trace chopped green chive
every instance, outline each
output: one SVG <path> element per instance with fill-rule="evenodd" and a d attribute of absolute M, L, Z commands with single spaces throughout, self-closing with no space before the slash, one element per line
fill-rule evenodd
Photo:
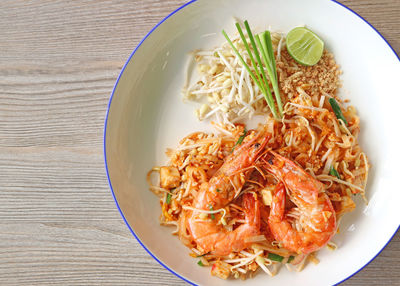
<path fill-rule="evenodd" d="M 241 145 L 247 133 L 247 131 L 245 128 L 243 133 L 239 138 L 235 145 Z"/>
<path fill-rule="evenodd" d="M 284 257 L 281 256 L 273 253 L 268 253 L 268 259 L 279 262 L 282 262 L 284 258 Z"/>
<path fill-rule="evenodd" d="M 279 262 L 282 262 L 284 258 L 285 257 L 272 253 L 268 253 L 268 259 Z M 288 259 L 287 263 L 290 263 L 294 258 L 294 256 L 290 256 Z"/>
<path fill-rule="evenodd" d="M 205 265 L 201 262 L 201 261 L 200 259 L 197 264 L 202 267 Z"/>
<path fill-rule="evenodd" d="M 216 192 L 221 192 L 221 190 L 220 189 L 216 189 Z"/>
<path fill-rule="evenodd" d="M 338 178 L 339 179 L 341 179 L 339 174 L 337 170 L 332 166 L 330 170 L 329 174 L 334 176 Z"/>
<path fill-rule="evenodd" d="M 172 195 L 169 193 L 167 194 L 166 203 L 169 204 L 170 204 Z"/>
<path fill-rule="evenodd" d="M 210 203 L 209 207 L 210 211 L 213 211 L 214 210 L 212 205 Z M 214 220 L 215 219 L 215 215 L 214 214 L 210 214 L 211 219 Z"/>
<path fill-rule="evenodd" d="M 337 118 L 343 120 L 343 121 L 347 127 L 348 123 L 343 114 L 339 105 L 335 99 L 331 97 L 330 99 L 329 97 L 329 102 Z"/>
<path fill-rule="evenodd" d="M 243 133 L 239 138 L 232 149 L 231 153 L 232 152 L 233 152 L 236 147 L 236 146 L 241 145 L 247 133 L 247 131 L 245 128 Z"/>

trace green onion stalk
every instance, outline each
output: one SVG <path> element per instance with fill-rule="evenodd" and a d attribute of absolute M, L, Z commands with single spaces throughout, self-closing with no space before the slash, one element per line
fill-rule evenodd
<path fill-rule="evenodd" d="M 249 44 L 248 44 L 242 29 L 239 23 L 236 23 L 236 27 L 242 40 L 250 59 L 252 65 L 254 69 L 254 73 L 223 29 L 222 33 L 231 47 L 250 76 L 257 85 L 263 94 L 273 116 L 277 119 L 281 118 L 283 114 L 283 111 L 277 76 L 276 65 L 273 50 L 270 32 L 268 31 L 254 37 L 247 20 L 244 23 L 253 51 L 250 48 Z M 272 96 L 265 70 L 266 68 L 275 96 L 276 104 L 278 107 L 278 112 L 276 109 L 274 100 Z M 263 65 L 262 58 L 265 63 Z M 261 56 L 259 55 L 261 50 Z"/>

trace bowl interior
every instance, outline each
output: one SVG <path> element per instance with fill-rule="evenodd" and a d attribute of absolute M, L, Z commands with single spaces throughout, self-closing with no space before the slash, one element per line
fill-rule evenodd
<path fill-rule="evenodd" d="M 208 268 L 199 267 L 194 259 L 188 256 L 189 251 L 176 237 L 170 234 L 173 228 L 161 227 L 158 221 L 160 210 L 158 198 L 149 191 L 145 178 L 147 173 L 153 166 L 165 164 L 167 159 L 164 153 L 167 147 L 175 147 L 180 138 L 192 132 L 202 130 L 212 131 L 209 124 L 197 121 L 193 113 L 194 105 L 181 102 L 181 90 L 185 80 L 185 69 L 190 51 L 201 48 L 210 48 L 219 44 L 224 40 L 221 31 L 234 32 L 234 17 L 249 21 L 252 27 L 285 32 L 296 26 L 306 25 L 324 39 L 327 49 L 334 53 L 336 60 L 343 70 L 341 96 L 350 99 L 352 104 L 358 109 L 361 120 L 361 144 L 369 157 L 372 167 L 367 189 L 368 206 L 358 199 L 356 211 L 345 216 L 340 225 L 340 232 L 332 240 L 340 246 L 334 253 L 323 249 L 318 256 L 321 261 L 318 266 L 311 265 L 299 274 L 282 269 L 273 279 L 261 273 L 254 278 L 246 280 L 245 285 L 260 285 L 264 283 L 278 284 L 295 281 L 300 285 L 332 285 L 345 279 L 368 263 L 385 245 L 398 227 L 399 218 L 395 203 L 400 199 L 395 189 L 397 165 L 399 154 L 396 150 L 397 133 L 395 108 L 400 106 L 395 82 L 400 72 L 399 62 L 395 54 L 379 35 L 364 21 L 335 2 L 314 0 L 299 1 L 295 0 L 276 1 L 272 0 L 228 0 L 214 1 L 200 0 L 189 5 L 169 17 L 150 34 L 130 58 L 117 83 L 110 105 L 106 124 L 105 143 L 106 161 L 111 185 L 118 204 L 129 226 L 148 250 L 174 272 L 197 284 L 206 285 L 223 285 L 243 283 L 243 281 L 224 281 L 211 276 Z"/>

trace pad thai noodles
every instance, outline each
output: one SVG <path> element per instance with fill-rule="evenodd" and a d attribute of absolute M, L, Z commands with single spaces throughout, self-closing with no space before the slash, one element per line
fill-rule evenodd
<path fill-rule="evenodd" d="M 271 33 L 271 39 L 282 108 L 281 116 L 275 117 L 269 108 L 261 89 L 250 75 L 228 42 L 210 51 L 195 51 L 192 56 L 198 67 L 199 79 L 194 85 L 184 87 L 184 100 L 201 99 L 208 101 L 196 113 L 200 120 L 211 119 L 216 133 L 194 132 L 181 139 L 177 148 L 166 150 L 169 164 L 154 167 L 147 175 L 150 190 L 160 197 L 161 213 L 160 224 L 174 227 L 173 233 L 190 249 L 190 254 L 199 266 L 210 266 L 211 274 L 224 279 L 231 278 L 246 279 L 262 271 L 273 277 L 282 266 L 298 272 L 309 262 L 319 263 L 316 252 L 324 247 L 336 248 L 331 239 L 339 230 L 338 226 L 342 216 L 355 208 L 354 195 L 361 195 L 366 203 L 365 190 L 369 167 L 367 157 L 358 144 L 359 125 L 360 121 L 355 108 L 338 96 L 340 70 L 332 54 L 325 49 L 317 65 L 305 66 L 292 59 L 285 46 L 285 36 L 280 33 Z M 243 120 L 257 114 L 265 115 L 263 122 L 255 129 L 247 130 Z M 238 35 L 232 42 L 249 66 L 253 63 L 241 39 Z M 271 94 L 277 95 L 270 82 Z M 247 33 L 245 37 L 248 45 L 251 41 Z M 276 111 L 279 115 L 278 105 L 275 101 Z M 253 73 L 258 68 L 252 66 Z"/>

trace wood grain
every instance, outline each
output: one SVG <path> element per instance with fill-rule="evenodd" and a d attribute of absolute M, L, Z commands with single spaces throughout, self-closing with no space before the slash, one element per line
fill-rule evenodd
<path fill-rule="evenodd" d="M 131 52 L 140 40 L 158 21 L 187 1 L 177 0 L 113 1 L 42 1 L 2 0 L 0 4 L 0 189 L 0 285 L 188 285 L 163 268 L 144 251 L 132 236 L 120 217 L 109 190 L 104 168 L 102 150 L 102 136 L 105 113 L 110 93 L 120 70 Z M 371 0 L 341 1 L 363 16 L 381 32 L 398 54 L 400 50 L 400 2 L 396 0 L 375 1 Z M 400 236 L 398 233 L 381 254 L 363 270 L 342 285 L 400 285 Z"/>

